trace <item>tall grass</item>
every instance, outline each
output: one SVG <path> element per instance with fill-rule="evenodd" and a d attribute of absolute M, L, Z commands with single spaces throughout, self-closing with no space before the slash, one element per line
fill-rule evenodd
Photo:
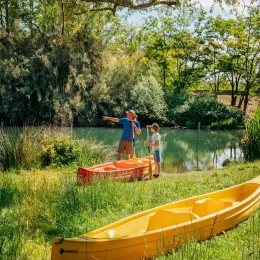
<path fill-rule="evenodd" d="M 245 159 L 251 161 L 255 160 L 260 159 L 260 106 L 259 104 L 257 110 L 255 114 L 246 125 L 246 133 L 242 140 L 241 141 L 242 145 L 242 149 L 244 153 Z"/>
<path fill-rule="evenodd" d="M 22 141 L 19 135 L 19 131 L 12 131 L 12 133 L 8 131 L 4 131 L 3 129 L 0 129 L 0 171 L 3 170 L 3 171 L 7 170 L 11 168 L 19 169 L 21 164 L 22 158 L 21 159 L 22 149 Z"/>
<path fill-rule="evenodd" d="M 0 174 L 0 260 L 18 259 L 31 260 L 50 259 L 51 253 L 51 244 L 55 236 L 73 237 L 80 235 L 137 212 L 174 201 L 232 186 L 244 182 L 260 174 L 260 161 L 253 164 L 241 165 L 235 165 L 224 170 L 216 170 L 209 172 L 191 173 L 187 175 L 177 175 L 162 177 L 152 181 L 126 182 L 118 182 L 111 180 L 96 180 L 93 184 L 85 186 L 77 186 L 75 171 L 64 170 L 54 171 L 46 171 L 22 172 L 18 175 L 10 173 Z M 171 254 L 154 258 L 159 260 L 166 259 L 258 259 L 260 244 L 260 209 L 249 219 L 231 230 L 211 239 L 198 243 L 188 243 L 176 251 L 174 249 Z"/>
<path fill-rule="evenodd" d="M 0 141 L 0 170 L 5 171 L 11 169 L 19 170 L 23 169 L 26 170 L 39 169 L 47 167 L 55 168 L 56 167 L 60 167 L 74 163 L 77 164 L 87 164 L 91 165 L 108 159 L 112 155 L 110 147 L 96 141 L 85 139 L 78 139 L 70 133 L 69 128 L 35 127 L 24 127 L 22 130 L 18 128 L 14 128 L 3 130 L 1 130 Z"/>

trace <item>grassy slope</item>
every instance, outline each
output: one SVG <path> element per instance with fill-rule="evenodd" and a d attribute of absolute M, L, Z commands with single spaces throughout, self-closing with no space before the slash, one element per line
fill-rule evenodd
<path fill-rule="evenodd" d="M 232 165 L 226 169 L 197 172 L 181 175 L 163 176 L 153 181 L 127 182 L 101 181 L 85 187 L 80 187 L 75 184 L 75 169 L 63 171 L 49 171 L 29 172 L 18 174 L 0 174 L 0 194 L 1 198 L 0 211 L 0 247 L 1 259 L 50 259 L 52 239 L 56 236 L 73 237 L 87 232 L 137 212 L 174 201 L 232 186 L 254 178 L 260 174 L 260 162 L 255 163 Z M 191 243 L 168 255 L 154 258 L 159 260 L 172 259 L 259 259 L 260 245 L 260 209 L 253 216 L 233 229 L 209 240 L 198 243 Z"/>

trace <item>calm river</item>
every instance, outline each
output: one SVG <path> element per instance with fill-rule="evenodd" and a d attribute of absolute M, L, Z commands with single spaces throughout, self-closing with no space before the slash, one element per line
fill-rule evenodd
<path fill-rule="evenodd" d="M 238 161 L 243 160 L 243 155 L 241 150 L 239 147 L 239 141 L 243 135 L 243 131 L 223 131 L 185 130 L 166 128 L 162 128 L 160 129 L 162 149 L 162 172 L 171 173 L 183 173 L 196 168 L 204 169 L 217 168 L 222 167 L 223 160 L 230 159 Z M 122 131 L 120 128 L 74 128 L 73 130 L 77 135 L 85 138 L 89 138 L 104 142 L 104 144 L 113 146 L 116 153 L 118 144 Z M 140 136 L 136 135 L 135 138 L 135 148 L 136 156 L 139 157 L 148 156 L 148 151 L 147 146 L 144 145 L 147 138 L 147 133 L 144 127 Z M 149 132 L 150 138 L 151 136 L 151 132 Z M 115 154 L 115 161 L 117 156 Z"/>

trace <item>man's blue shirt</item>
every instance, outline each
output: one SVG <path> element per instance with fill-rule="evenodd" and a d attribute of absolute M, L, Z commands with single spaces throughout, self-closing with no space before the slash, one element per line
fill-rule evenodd
<path fill-rule="evenodd" d="M 119 121 L 119 123 L 123 125 L 123 132 L 121 138 L 121 140 L 126 140 L 124 141 L 132 142 L 133 140 L 133 133 L 132 122 L 134 122 L 137 128 L 140 129 L 140 125 L 138 121 L 132 121 L 127 118 L 120 118 Z"/>

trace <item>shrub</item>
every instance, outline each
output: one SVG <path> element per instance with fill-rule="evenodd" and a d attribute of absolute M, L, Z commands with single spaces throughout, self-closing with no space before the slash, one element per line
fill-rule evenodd
<path fill-rule="evenodd" d="M 51 135 L 45 135 L 41 143 L 42 147 L 41 155 L 42 159 L 42 165 L 43 167 L 51 165 L 56 166 L 60 166 L 69 164 L 75 160 L 78 156 L 79 155 L 79 151 L 75 146 L 72 141 L 72 139 L 70 135 L 62 133 L 56 132 Z"/>
<path fill-rule="evenodd" d="M 238 127 L 237 120 L 234 118 L 230 118 L 228 119 L 222 120 L 218 122 L 214 122 L 208 127 L 213 130 L 220 129 L 236 129 Z"/>
<path fill-rule="evenodd" d="M 209 126 L 213 129 L 222 128 L 237 128 L 237 126 L 243 124 L 243 115 L 241 111 L 235 108 L 231 108 L 221 103 L 219 103 L 214 95 L 202 94 L 202 95 L 190 97 L 183 103 L 180 105 L 175 107 L 174 112 L 172 109 L 170 116 L 169 121 L 175 120 L 177 124 L 191 128 L 195 128 L 200 121 L 202 126 Z"/>
<path fill-rule="evenodd" d="M 22 132 L 20 128 L 13 128 L 8 132 L 2 131 L 0 137 L 0 170 L 6 171 L 12 168 L 15 169 L 24 169 L 28 170 L 51 166 L 52 167 L 57 167 L 67 165 L 72 163 L 76 163 L 80 165 L 91 165 L 103 162 L 113 156 L 110 146 L 105 146 L 101 142 L 99 143 L 93 140 L 85 139 L 86 138 L 80 139 L 75 136 L 71 136 L 70 132 L 63 128 L 58 129 L 54 128 L 36 128 L 32 127 L 30 128 L 24 128 Z"/>
<path fill-rule="evenodd" d="M 259 159 L 260 159 L 260 106 L 258 106 L 257 110 L 253 118 L 246 124 L 246 128 L 245 135 L 242 139 L 241 142 L 241 146 L 244 153 L 245 159 L 249 161 L 253 161 Z"/>
<path fill-rule="evenodd" d="M 152 120 L 156 120 L 160 123 L 166 121 L 166 115 L 165 117 L 167 106 L 164 100 L 164 93 L 161 86 L 153 76 L 145 76 L 147 77 L 142 77 L 141 81 L 134 85 L 131 91 L 130 104 L 137 112 L 140 120 L 140 117 L 144 123 L 144 118 L 149 118 L 149 123 L 151 119 Z"/>
<path fill-rule="evenodd" d="M 185 93 L 180 94 L 168 93 L 165 97 L 166 102 L 168 106 L 167 117 L 169 126 L 170 125 L 171 125 L 173 120 L 177 122 L 178 124 L 182 124 L 181 123 L 177 115 L 178 115 L 177 109 L 178 110 L 184 109 L 184 111 L 186 111 L 185 106 L 183 105 L 188 104 L 189 99 L 193 97 L 189 94 Z"/>

